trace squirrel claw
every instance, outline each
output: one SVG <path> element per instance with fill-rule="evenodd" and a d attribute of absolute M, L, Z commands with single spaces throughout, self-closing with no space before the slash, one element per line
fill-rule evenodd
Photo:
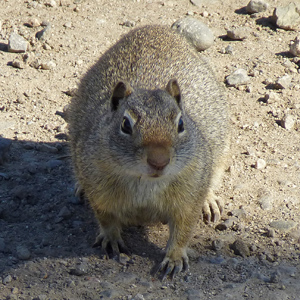
<path fill-rule="evenodd" d="M 223 209 L 223 204 L 221 199 L 214 197 L 212 198 L 207 200 L 204 204 L 202 210 L 203 213 L 201 217 L 202 217 L 206 223 L 215 222 L 217 222 L 221 217 L 221 216 Z"/>
<path fill-rule="evenodd" d="M 157 272 L 161 274 L 161 281 L 165 281 L 165 280 L 169 275 L 171 280 L 172 280 L 181 272 L 186 272 L 188 269 L 188 261 L 187 257 L 182 257 L 182 259 L 178 261 L 172 261 L 170 258 L 166 257 L 155 269 L 152 273 L 154 276 Z"/>

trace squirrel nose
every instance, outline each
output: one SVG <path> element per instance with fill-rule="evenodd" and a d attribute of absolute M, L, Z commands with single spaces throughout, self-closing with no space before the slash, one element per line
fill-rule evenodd
<path fill-rule="evenodd" d="M 165 157 L 159 158 L 160 157 L 156 158 L 147 158 L 147 163 L 153 168 L 157 170 L 162 170 L 169 164 L 170 160 L 170 158 L 163 158 Z"/>

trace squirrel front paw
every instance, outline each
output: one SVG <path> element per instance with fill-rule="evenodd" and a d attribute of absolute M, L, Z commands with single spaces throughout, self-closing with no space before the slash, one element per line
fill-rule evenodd
<path fill-rule="evenodd" d="M 207 223 L 212 222 L 216 222 L 219 220 L 220 220 L 223 209 L 223 203 L 222 199 L 221 199 L 216 196 L 215 196 L 213 192 L 210 192 L 205 201 L 202 208 L 202 213 L 201 218 Z"/>

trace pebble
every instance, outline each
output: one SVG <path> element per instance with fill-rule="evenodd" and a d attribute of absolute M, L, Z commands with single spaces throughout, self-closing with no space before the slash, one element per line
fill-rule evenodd
<path fill-rule="evenodd" d="M 213 45 L 214 41 L 214 35 L 208 26 L 200 21 L 192 17 L 186 17 L 176 21 L 172 26 L 172 30 L 173 29 L 177 31 L 184 36 L 195 46 L 198 51 L 202 51 L 207 49 Z"/>
<path fill-rule="evenodd" d="M 290 46 L 290 50 L 289 50 L 292 55 L 296 56 L 300 56 L 300 36 L 298 36 L 291 42 Z"/>
<path fill-rule="evenodd" d="M 273 228 L 269 228 L 267 231 L 267 236 L 273 238 L 274 238 L 276 234 L 275 235 L 275 230 Z"/>
<path fill-rule="evenodd" d="M 59 218 L 68 219 L 70 217 L 71 217 L 72 214 L 70 210 L 65 206 L 60 210 L 60 213 L 59 211 L 58 216 Z"/>
<path fill-rule="evenodd" d="M 191 3 L 196 6 L 201 7 L 203 6 L 203 0 L 190 0 Z"/>
<path fill-rule="evenodd" d="M 292 130 L 294 128 L 295 124 L 295 120 L 294 116 L 293 116 L 289 114 L 285 114 L 283 118 L 281 120 L 281 126 L 287 130 Z"/>
<path fill-rule="evenodd" d="M 273 221 L 270 223 L 270 227 L 277 229 L 281 231 L 288 231 L 296 227 L 297 225 L 297 223 L 293 221 L 288 221 L 281 220 L 277 221 Z"/>
<path fill-rule="evenodd" d="M 226 230 L 232 227 L 234 223 L 236 220 L 236 218 L 232 217 L 234 218 L 230 218 L 221 223 L 216 226 L 216 229 L 222 231 Z"/>
<path fill-rule="evenodd" d="M 29 186 L 23 185 L 19 185 L 15 186 L 11 191 L 11 195 L 12 193 L 13 198 L 18 199 L 26 199 L 30 194 L 28 187 Z"/>
<path fill-rule="evenodd" d="M 137 24 L 133 21 L 125 20 L 127 21 L 125 21 L 119 25 L 127 27 L 131 28 L 129 27 L 133 27 Z"/>
<path fill-rule="evenodd" d="M 51 30 L 51 24 L 49 23 L 50 24 L 46 25 L 46 27 L 40 31 L 37 32 L 35 36 L 38 40 L 46 40 L 49 35 L 49 34 Z"/>
<path fill-rule="evenodd" d="M 267 10 L 269 6 L 269 4 L 261 0 L 251 0 L 246 7 L 246 11 L 250 14 L 256 13 L 263 12 Z"/>
<path fill-rule="evenodd" d="M 136 275 L 132 273 L 122 272 L 123 273 L 119 273 L 115 278 L 115 282 L 120 283 L 127 284 L 131 284 L 135 282 L 137 278 L 137 276 Z"/>
<path fill-rule="evenodd" d="M 26 25 L 30 27 L 37 27 L 41 25 L 41 23 L 38 19 L 34 18 L 30 19 L 29 19 Z"/>
<path fill-rule="evenodd" d="M 231 249 L 234 250 L 234 253 L 243 257 L 244 258 L 248 256 L 250 256 L 250 251 L 248 245 L 241 240 L 237 240 L 231 245 Z"/>
<path fill-rule="evenodd" d="M 233 47 L 230 45 L 228 45 L 225 49 L 225 54 L 229 54 L 232 55 L 233 53 Z"/>
<path fill-rule="evenodd" d="M 40 65 L 41 69 L 46 70 L 51 70 L 55 68 L 56 66 L 56 65 L 53 61 L 49 60 L 51 61 L 41 63 Z"/>
<path fill-rule="evenodd" d="M 26 260 L 30 259 L 31 255 L 31 254 L 28 248 L 24 246 L 18 246 L 16 250 L 17 250 L 17 255 L 18 259 L 22 260 Z"/>
<path fill-rule="evenodd" d="M 287 30 L 298 30 L 300 27 L 300 15 L 299 10 L 297 6 L 294 2 L 292 2 L 288 4 L 288 5 L 275 8 L 273 14 L 272 18 L 276 25 L 281 28 Z"/>
<path fill-rule="evenodd" d="M 243 40 L 249 37 L 250 31 L 251 30 L 247 27 L 240 27 L 238 28 L 227 30 L 227 35 L 230 39 L 235 40 Z"/>
<path fill-rule="evenodd" d="M 229 86 L 237 86 L 246 84 L 250 79 L 251 78 L 247 75 L 247 71 L 243 69 L 237 69 L 237 70 L 233 72 L 233 73 L 226 77 L 226 81 Z"/>
<path fill-rule="evenodd" d="M 259 170 L 260 170 L 264 169 L 267 165 L 266 161 L 263 159 L 258 159 L 255 164 L 255 168 Z"/>
<path fill-rule="evenodd" d="M 28 47 L 28 43 L 23 37 L 18 34 L 14 32 L 10 34 L 8 45 L 8 52 L 18 53 L 22 53 L 26 52 Z"/>
<path fill-rule="evenodd" d="M 144 294 L 139 293 L 135 295 L 132 299 L 133 300 L 144 300 L 145 299 L 143 295 Z"/>
<path fill-rule="evenodd" d="M 60 160 L 54 159 L 50 160 L 45 164 L 45 166 L 48 171 L 52 171 L 51 170 L 56 168 L 62 165 L 64 163 Z"/>
<path fill-rule="evenodd" d="M 283 76 L 278 79 L 275 83 L 274 88 L 277 89 L 288 89 L 290 87 L 292 78 L 291 77 L 291 76 L 287 74 Z"/>
<path fill-rule="evenodd" d="M 63 26 L 66 28 L 71 28 L 72 27 L 72 23 L 70 22 L 66 22 Z"/>
<path fill-rule="evenodd" d="M 88 264 L 85 262 L 81 262 L 83 263 L 78 264 L 75 268 L 70 270 L 70 274 L 73 275 L 78 276 L 82 276 L 88 274 L 89 268 L 88 269 Z"/>
<path fill-rule="evenodd" d="M 271 104 L 280 100 L 280 98 L 277 92 L 275 92 L 271 91 L 271 92 L 265 94 L 264 98 L 266 102 L 266 103 Z"/>
<path fill-rule="evenodd" d="M 120 292 L 118 290 L 114 289 L 113 290 L 111 289 L 106 289 L 108 290 L 101 291 L 99 295 L 99 299 L 116 299 L 120 296 Z"/>
<path fill-rule="evenodd" d="M 55 6 L 57 5 L 55 0 L 52 0 L 45 2 L 45 6 L 53 7 L 57 7 Z"/>
<path fill-rule="evenodd" d="M 23 69 L 24 69 L 26 65 L 25 64 L 24 62 L 18 59 L 14 59 L 12 63 L 12 65 L 14 68 Z"/>
<path fill-rule="evenodd" d="M 19 293 L 19 289 L 17 287 L 13 287 L 11 291 L 12 295 L 13 293 L 14 295 Z"/>
<path fill-rule="evenodd" d="M 216 251 L 217 251 L 221 250 L 224 246 L 224 242 L 222 240 L 218 239 L 217 240 L 213 240 L 212 243 L 212 249 Z"/>
<path fill-rule="evenodd" d="M 273 207 L 273 200 L 270 195 L 264 195 L 260 197 L 259 200 L 260 205 L 263 210 L 271 210 Z"/>
<path fill-rule="evenodd" d="M 0 165 L 2 165 L 6 160 L 7 162 L 8 158 L 10 147 L 12 143 L 13 142 L 9 139 L 3 138 L 0 137 Z"/>
<path fill-rule="evenodd" d="M 12 276 L 10 275 L 8 275 L 4 277 L 2 281 L 2 282 L 5 286 L 6 284 L 11 282 L 12 280 Z"/>

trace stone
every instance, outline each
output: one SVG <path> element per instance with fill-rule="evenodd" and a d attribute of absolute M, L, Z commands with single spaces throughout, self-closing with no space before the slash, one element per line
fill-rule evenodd
<path fill-rule="evenodd" d="M 272 18 L 276 25 L 281 28 L 287 30 L 299 30 L 300 28 L 300 13 L 299 8 L 298 8 L 296 3 L 292 2 L 285 6 L 279 7 L 278 7 L 274 9 Z"/>
<path fill-rule="evenodd" d="M 233 73 L 226 77 L 226 83 L 230 86 L 235 86 L 243 85 L 249 82 L 250 78 L 247 73 L 247 71 L 243 69 L 237 69 L 237 70 L 233 72 Z"/>
<path fill-rule="evenodd" d="M 290 46 L 290 50 L 289 50 L 292 55 L 296 56 L 300 56 L 300 36 L 298 36 L 291 42 Z"/>
<path fill-rule="evenodd" d="M 274 88 L 277 89 L 288 89 L 290 87 L 292 78 L 291 77 L 291 76 L 287 74 L 283 76 L 278 79 L 275 83 L 275 84 Z"/>
<path fill-rule="evenodd" d="M 222 240 L 218 239 L 217 240 L 213 240 L 212 243 L 212 249 L 216 251 L 217 251 L 221 250 L 224 246 L 224 242 Z"/>
<path fill-rule="evenodd" d="M 227 31 L 227 35 L 230 39 L 235 40 L 243 40 L 249 37 L 250 31 L 251 30 L 247 27 L 238 27 L 240 28 L 236 28 L 228 30 Z"/>
<path fill-rule="evenodd" d="M 250 14 L 263 12 L 267 10 L 269 6 L 269 4 L 263 1 L 259 0 L 251 0 L 246 7 L 246 11 Z"/>
<path fill-rule="evenodd" d="M 70 210 L 65 206 L 60 210 L 60 211 L 58 215 L 59 218 L 67 219 L 71 217 L 72 214 Z"/>
<path fill-rule="evenodd" d="M 70 270 L 70 274 L 73 275 L 78 276 L 82 276 L 88 274 L 89 269 L 88 268 L 88 264 L 84 262 L 83 262 L 79 264 L 75 267 L 76 268 Z"/>
<path fill-rule="evenodd" d="M 25 63 L 22 61 L 18 59 L 14 59 L 12 63 L 12 65 L 14 68 L 23 69 L 25 68 Z"/>
<path fill-rule="evenodd" d="M 294 128 L 295 124 L 295 119 L 292 115 L 288 114 L 285 114 L 283 118 L 281 120 L 281 126 L 286 129 L 290 131 L 291 130 Z"/>
<path fill-rule="evenodd" d="M 2 282 L 5 286 L 6 284 L 11 282 L 12 280 L 12 276 L 10 275 L 8 275 L 4 277 L 2 281 Z"/>
<path fill-rule="evenodd" d="M 233 250 L 236 255 L 239 255 L 243 257 L 244 258 L 248 256 L 250 256 L 250 251 L 248 245 L 241 240 L 237 239 L 231 246 L 232 251 Z"/>
<path fill-rule="evenodd" d="M 39 40 L 46 40 L 49 36 L 50 30 L 51 32 L 51 24 L 49 23 L 45 28 L 40 31 L 36 33 L 35 37 Z"/>
<path fill-rule="evenodd" d="M 297 223 L 293 221 L 288 221 L 281 220 L 277 221 L 273 221 L 270 223 L 270 227 L 277 229 L 281 231 L 288 231 L 296 227 L 297 225 Z"/>
<path fill-rule="evenodd" d="M 28 47 L 28 43 L 23 37 L 18 34 L 14 32 L 10 34 L 8 45 L 8 52 L 18 53 L 22 53 L 26 52 Z"/>
<path fill-rule="evenodd" d="M 259 170 L 261 170 L 265 168 L 267 164 L 265 160 L 261 159 L 258 159 L 255 164 L 255 168 Z"/>
<path fill-rule="evenodd" d="M 191 3 L 196 6 L 201 7 L 202 7 L 203 3 L 203 0 L 190 0 Z"/>
<path fill-rule="evenodd" d="M 40 64 L 41 69 L 46 70 L 51 70 L 55 68 L 56 66 L 56 64 L 52 61 L 47 61 L 49 62 L 44 62 Z"/>
<path fill-rule="evenodd" d="M 271 228 L 267 230 L 267 236 L 273 238 L 274 238 L 276 234 L 275 235 L 275 231 L 274 228 Z"/>
<path fill-rule="evenodd" d="M 8 158 L 10 147 L 12 143 L 13 142 L 9 139 L 3 138 L 0 137 L 0 165 L 2 165 L 6 160 L 7 162 Z"/>
<path fill-rule="evenodd" d="M 30 259 L 31 255 L 31 254 L 28 248 L 24 246 L 18 246 L 17 249 L 17 255 L 18 259 L 22 260 L 26 260 Z"/>
<path fill-rule="evenodd" d="M 26 24 L 27 26 L 32 27 L 37 27 L 41 25 L 41 23 L 38 19 L 34 18 L 31 19 L 30 18 Z"/>
<path fill-rule="evenodd" d="M 176 21 L 172 26 L 172 28 L 184 36 L 195 46 L 198 51 L 202 51 L 208 49 L 213 44 L 214 40 L 214 35 L 208 26 L 203 23 L 200 21 L 192 17 L 186 17 Z"/>
<path fill-rule="evenodd" d="M 264 195 L 262 196 L 258 199 L 261 207 L 264 210 L 272 210 L 273 206 L 273 200 L 270 195 Z"/>

